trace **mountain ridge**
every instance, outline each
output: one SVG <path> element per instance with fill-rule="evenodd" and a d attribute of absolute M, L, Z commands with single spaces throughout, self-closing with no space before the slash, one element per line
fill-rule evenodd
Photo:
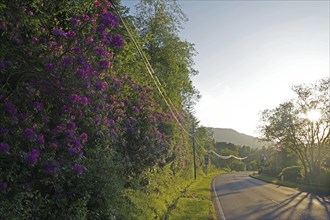
<path fill-rule="evenodd" d="M 242 133 L 230 128 L 219 128 L 207 127 L 211 132 L 212 130 L 214 140 L 217 142 L 223 142 L 232 143 L 236 145 L 245 146 L 249 146 L 255 148 L 262 148 L 260 147 L 265 146 L 268 144 L 265 142 L 260 142 L 257 137 L 256 137 Z"/>

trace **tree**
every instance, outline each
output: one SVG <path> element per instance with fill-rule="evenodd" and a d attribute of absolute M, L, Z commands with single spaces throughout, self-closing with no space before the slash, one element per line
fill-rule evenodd
<path fill-rule="evenodd" d="M 319 176 L 322 164 L 325 163 L 330 151 L 330 96 L 329 92 L 330 88 L 330 78 L 320 80 L 313 84 L 309 85 L 297 85 L 292 88 L 296 95 L 296 98 L 281 104 L 276 108 L 262 111 L 261 120 L 260 132 L 265 140 L 275 142 L 285 149 L 297 155 L 303 167 L 305 174 L 306 181 L 310 183 L 312 179 Z"/>
<path fill-rule="evenodd" d="M 185 15 L 178 4 L 175 0 L 141 0 L 137 6 L 136 25 L 138 28 L 142 39 L 146 39 L 143 47 L 149 59 L 150 63 L 154 70 L 156 75 L 166 91 L 167 95 L 172 101 L 176 107 L 180 109 L 186 105 L 199 97 L 198 91 L 193 86 L 189 76 L 197 75 L 197 71 L 193 68 L 194 63 L 192 58 L 195 54 L 195 50 L 192 44 L 179 38 L 179 33 L 187 19 Z"/>

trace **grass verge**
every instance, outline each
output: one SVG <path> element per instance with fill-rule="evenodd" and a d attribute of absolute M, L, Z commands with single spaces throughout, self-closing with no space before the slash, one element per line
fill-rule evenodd
<path fill-rule="evenodd" d="M 167 217 L 174 220 L 187 219 L 205 220 L 208 219 L 216 219 L 215 211 L 210 197 L 211 183 L 212 180 L 215 176 L 226 172 L 221 170 L 217 170 L 207 175 L 202 175 L 204 176 L 199 175 L 196 181 L 193 182 L 187 189 L 178 199 L 175 204 L 173 208 Z"/>
<path fill-rule="evenodd" d="M 293 188 L 295 188 L 301 191 L 313 193 L 328 195 L 330 194 L 329 189 L 330 188 L 320 187 L 322 186 L 311 185 L 301 184 L 288 181 L 282 181 L 275 177 L 264 176 L 262 175 L 256 174 L 254 175 L 249 175 L 253 178 L 254 178 L 265 181 L 266 182 L 274 184 L 288 187 Z"/>

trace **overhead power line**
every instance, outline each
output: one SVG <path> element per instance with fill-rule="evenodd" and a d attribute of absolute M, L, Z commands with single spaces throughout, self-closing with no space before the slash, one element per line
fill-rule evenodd
<path fill-rule="evenodd" d="M 142 50 L 136 41 L 134 36 L 133 36 L 132 32 L 126 23 L 125 19 L 121 16 L 116 6 L 116 5 L 113 4 L 115 11 L 116 9 L 117 14 L 121 20 L 130 37 L 133 42 L 133 43 L 142 59 L 147 69 L 150 76 L 154 83 L 162 98 L 170 110 L 172 115 L 182 129 L 188 136 L 192 137 L 192 133 L 191 135 L 184 127 L 179 120 L 174 112 L 175 110 L 179 116 L 180 115 L 176 109 L 173 103 L 169 97 L 166 97 L 167 95 L 165 90 L 160 82 L 147 58 Z"/>
<path fill-rule="evenodd" d="M 178 114 L 177 115 L 181 115 L 176 108 L 171 100 L 168 96 L 165 90 L 160 81 L 156 75 L 149 61 L 135 39 L 135 38 L 132 33 L 132 32 L 126 23 L 125 19 L 121 16 L 115 4 L 113 4 L 116 13 L 121 20 L 131 39 L 147 69 L 149 74 L 157 89 L 159 93 L 171 112 L 172 115 L 176 121 L 183 131 L 185 133 L 189 136 L 193 138 L 195 138 L 193 134 L 192 134 L 187 131 L 179 120 L 174 111 Z M 204 147 L 199 144 L 196 139 L 196 141 L 197 145 L 202 148 L 205 152 L 211 152 L 217 156 L 222 159 L 228 159 L 233 158 L 241 160 L 246 159 L 246 157 L 244 158 L 240 158 L 233 155 L 225 156 L 220 155 L 213 151 L 214 150 L 208 151 L 206 151 Z"/>

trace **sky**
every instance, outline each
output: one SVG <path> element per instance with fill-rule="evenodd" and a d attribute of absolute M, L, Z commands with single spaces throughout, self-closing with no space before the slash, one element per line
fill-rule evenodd
<path fill-rule="evenodd" d="M 259 124 L 260 112 L 266 109 L 271 109 L 294 96 L 291 87 L 298 84 L 309 84 L 325 77 L 330 77 L 329 14 L 329 1 L 302 1 L 296 0 L 292 1 L 270 0 L 248 1 L 190 0 L 179 1 L 183 12 L 187 15 L 188 20 L 180 34 L 181 38 L 194 44 L 198 54 L 194 57 L 195 69 L 199 71 L 198 75 L 192 78 L 193 84 L 200 92 L 202 97 L 195 107 L 195 115 L 203 126 L 222 128 L 231 128 L 241 133 L 258 136 L 257 128 Z M 132 7 L 138 1 L 126 0 L 122 4 Z"/>

